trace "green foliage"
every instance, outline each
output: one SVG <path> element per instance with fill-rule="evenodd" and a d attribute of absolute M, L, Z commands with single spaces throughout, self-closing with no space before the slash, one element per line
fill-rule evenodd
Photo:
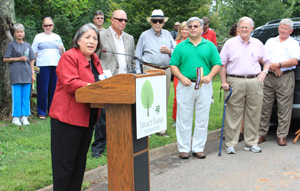
<path fill-rule="evenodd" d="M 292 9 L 290 5 L 285 4 L 280 0 L 224 0 L 222 1 L 218 1 L 218 6 L 217 10 L 219 13 L 222 23 L 223 28 L 220 28 L 220 32 L 225 36 L 229 37 L 229 30 L 232 24 L 237 23 L 238 19 L 244 16 L 251 17 L 255 23 L 255 27 L 257 27 L 265 24 L 269 21 L 277 19 L 291 17 L 292 13 Z"/>
<path fill-rule="evenodd" d="M 142 87 L 141 94 L 141 98 L 142 104 L 145 109 L 147 109 L 147 116 L 149 116 L 149 109 L 152 105 L 154 100 L 153 89 L 151 84 L 149 80 L 146 80 L 143 85 Z"/>
<path fill-rule="evenodd" d="M 26 42 L 32 43 L 34 38 L 37 33 L 43 32 L 42 25 L 42 19 L 46 16 L 52 16 L 55 25 L 53 32 L 60 35 L 67 50 L 71 47 L 71 42 L 73 37 L 76 32 L 82 25 L 90 22 L 93 23 L 92 19 L 94 11 L 98 10 L 102 10 L 104 13 L 108 11 L 108 1 L 102 0 L 70 0 L 66 1 L 56 0 L 15 0 L 15 9 L 17 22 L 21 23 L 25 26 L 26 34 Z"/>

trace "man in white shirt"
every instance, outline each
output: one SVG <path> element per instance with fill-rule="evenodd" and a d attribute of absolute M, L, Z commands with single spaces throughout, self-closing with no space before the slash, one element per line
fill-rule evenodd
<path fill-rule="evenodd" d="M 279 36 L 271 38 L 266 42 L 265 46 L 271 58 L 270 70 L 264 82 L 264 94 L 261 117 L 259 133 L 259 138 L 258 143 L 266 141 L 266 137 L 269 129 L 270 122 L 270 118 L 274 102 L 276 98 L 278 109 L 278 123 L 277 132 L 278 142 L 279 146 L 283 146 L 287 145 L 286 138 L 288 134 L 289 130 L 292 112 L 293 99 L 294 93 L 295 79 L 294 70 L 298 63 L 300 51 L 299 44 L 297 41 L 290 37 L 290 35 L 293 31 L 293 24 L 292 20 L 288 19 L 283 19 L 280 23 L 278 28 Z"/>
<path fill-rule="evenodd" d="M 100 33 L 101 45 L 101 51 L 99 55 L 100 61 L 102 66 L 104 70 L 110 69 L 113 76 L 117 74 L 124 73 L 132 72 L 135 68 L 135 63 L 133 57 L 129 56 L 121 55 L 121 54 L 128 54 L 134 56 L 135 54 L 135 49 L 134 40 L 133 36 L 128 34 L 124 32 L 124 30 L 128 21 L 125 11 L 121 10 L 115 10 L 111 18 L 111 26 L 103 32 Z M 122 53 L 120 54 L 115 54 L 117 53 Z"/>
<path fill-rule="evenodd" d="M 124 32 L 124 30 L 128 21 L 125 11 L 121 10 L 117 10 L 113 12 L 111 19 L 111 26 L 107 29 L 100 33 L 101 48 L 98 54 L 100 61 L 103 70 L 110 70 L 113 76 L 119 74 L 127 73 L 131 72 L 135 70 L 135 62 L 133 58 L 135 52 L 134 37 Z M 99 120 L 96 124 L 95 133 L 95 140 L 92 146 L 92 156 L 96 158 L 99 157 L 104 150 L 106 145 L 106 129 L 105 110 L 102 107 Z M 132 55 L 132 56 L 126 56 L 123 54 Z"/>

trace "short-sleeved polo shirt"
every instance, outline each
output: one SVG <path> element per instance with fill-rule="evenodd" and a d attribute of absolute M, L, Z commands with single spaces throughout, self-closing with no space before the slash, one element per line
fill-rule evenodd
<path fill-rule="evenodd" d="M 173 53 L 170 61 L 170 65 L 176 66 L 180 69 L 181 74 L 190 79 L 196 79 L 197 75 L 196 68 L 199 67 L 203 67 L 204 75 L 205 76 L 209 74 L 211 70 L 214 65 L 221 65 L 221 61 L 218 50 L 217 49 L 215 45 L 211 42 L 203 38 L 202 39 L 200 43 L 196 46 L 194 46 L 194 44 L 190 42 L 189 37 L 188 39 L 184 41 L 177 45 Z"/>

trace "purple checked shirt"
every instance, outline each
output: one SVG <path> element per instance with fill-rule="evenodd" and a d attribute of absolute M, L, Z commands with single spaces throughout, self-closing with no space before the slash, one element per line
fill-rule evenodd
<path fill-rule="evenodd" d="M 249 41 L 247 44 L 243 41 L 239 35 L 235 37 L 228 40 L 224 45 L 221 51 L 220 55 L 223 66 L 226 66 L 226 74 L 231 75 L 257 75 L 262 71 L 260 62 L 263 64 L 268 64 L 271 60 L 269 55 L 263 44 L 258 39 L 250 37 Z"/>

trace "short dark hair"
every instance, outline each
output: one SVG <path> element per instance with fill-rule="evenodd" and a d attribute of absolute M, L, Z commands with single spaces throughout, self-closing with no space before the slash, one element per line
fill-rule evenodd
<path fill-rule="evenodd" d="M 210 19 L 207 17 L 203 17 L 202 20 L 204 21 L 204 25 L 205 25 L 210 23 Z"/>
<path fill-rule="evenodd" d="M 43 18 L 42 25 L 44 24 L 44 20 L 46 19 L 50 19 L 53 23 L 54 24 L 52 17 L 48 16 L 46 16 Z"/>
<path fill-rule="evenodd" d="M 81 40 L 82 35 L 87 31 L 91 29 L 95 31 L 97 35 L 98 41 L 98 42 L 95 52 L 97 52 L 100 48 L 100 38 L 99 31 L 95 25 L 91 23 L 87 23 L 89 24 L 86 24 L 79 28 L 76 33 L 72 41 L 72 47 L 77 48 L 79 48 L 78 42 L 77 42 L 80 38 Z"/>
<path fill-rule="evenodd" d="M 103 11 L 99 10 L 97 10 L 94 12 L 94 16 L 99 15 L 104 15 Z"/>
<path fill-rule="evenodd" d="M 235 37 L 237 32 L 237 23 L 233 24 L 230 30 L 229 35 L 233 37 Z"/>

